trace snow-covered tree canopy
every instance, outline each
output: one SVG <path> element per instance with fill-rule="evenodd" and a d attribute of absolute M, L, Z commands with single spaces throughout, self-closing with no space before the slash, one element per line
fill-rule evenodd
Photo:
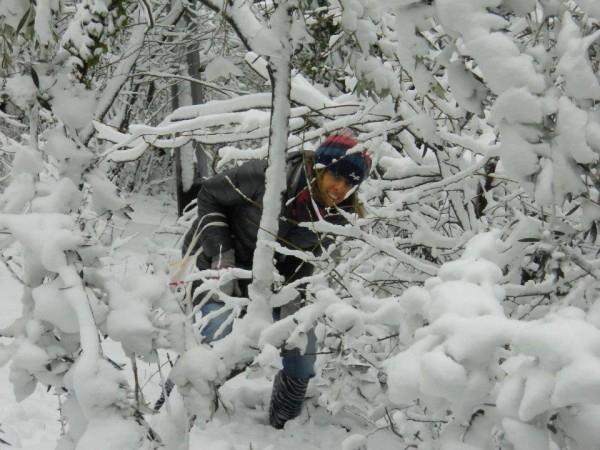
<path fill-rule="evenodd" d="M 16 396 L 24 399 L 39 382 L 61 392 L 66 429 L 60 448 L 82 448 L 106 429 L 122 429 L 105 448 L 158 448 L 185 444 L 185 437 L 155 433 L 144 417 L 145 404 L 137 378 L 134 388 L 103 352 L 105 339 L 119 342 L 135 366 L 160 363 L 166 349 L 180 356 L 173 378 L 185 398 L 187 416 L 210 417 L 210 383 L 221 384 L 236 369 L 263 376 L 275 370 L 282 345 L 305 347 L 307 330 L 315 326 L 322 347 L 317 380 L 321 404 L 334 414 L 345 408 L 363 417 L 373 430 L 386 426 L 402 445 L 425 449 L 512 448 L 595 448 L 600 436 L 593 424 L 600 416 L 598 257 L 600 118 L 596 102 L 600 100 L 600 4 L 593 0 L 283 0 L 271 2 L 154 0 L 4 0 L 0 5 L 1 96 L 0 111 L 0 257 L 23 286 L 23 316 L 3 332 L 0 362 L 9 362 Z M 167 286 L 166 262 L 154 258 L 144 274 L 115 274 L 106 267 L 115 231 L 113 219 L 127 218 L 130 207 L 121 192 L 170 177 L 172 155 L 178 153 L 189 185 L 195 145 L 208 153 L 216 170 L 254 158 L 269 158 L 267 190 L 254 271 L 229 270 L 217 283 L 213 270 L 176 281 L 206 280 L 202 289 L 215 291 L 232 277 L 253 277 L 250 299 L 228 299 L 235 331 L 210 347 L 201 344 L 193 312 L 183 310 Z M 370 178 L 359 189 L 367 214 L 344 227 L 318 222 L 310 225 L 336 241 L 319 259 L 302 253 L 320 269 L 309 279 L 281 287 L 271 265 L 274 253 L 290 251 L 274 241 L 287 153 L 313 150 L 325 134 L 351 126 L 375 163 Z M 308 280 L 307 306 L 273 325 L 270 310 L 289 301 Z M 199 58 L 199 67 L 190 72 L 190 54 Z M 202 87 L 202 100 L 193 97 L 191 86 Z M 246 306 L 246 316 L 233 319 Z"/>

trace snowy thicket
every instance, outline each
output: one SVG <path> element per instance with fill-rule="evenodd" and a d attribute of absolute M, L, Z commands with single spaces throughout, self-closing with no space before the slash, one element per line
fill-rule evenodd
<path fill-rule="evenodd" d="M 122 343 L 125 352 L 135 358 L 155 359 L 157 348 L 179 346 L 182 351 L 194 342 L 193 336 L 186 336 L 182 312 L 162 279 L 142 274 L 119 278 L 103 269 L 103 257 L 108 254 L 115 230 L 110 220 L 113 215 L 126 216 L 130 207 L 107 176 L 93 134 L 92 120 L 117 116 L 116 97 L 126 83 L 144 38 L 145 24 L 135 24 L 130 30 L 129 47 L 123 48 L 124 56 L 116 58 L 109 53 L 120 45 L 115 40 L 126 20 L 140 16 L 135 9 L 125 10 L 125 2 L 90 1 L 73 5 L 68 2 L 3 2 L 0 10 L 3 44 L 2 162 L 9 169 L 0 196 L 2 240 L 1 259 L 23 286 L 23 316 L 3 330 L 2 363 L 11 362 L 11 377 L 16 398 L 21 399 L 31 394 L 39 382 L 51 386 L 56 394 L 61 394 L 61 413 L 66 430 L 59 442 L 59 448 L 155 448 L 160 440 L 149 428 L 140 412 L 139 386 L 130 387 L 121 369 L 103 353 L 102 340 L 109 337 Z M 100 78 L 90 74 L 101 62 L 106 73 Z M 163 310 L 168 321 L 157 322 L 156 310 Z"/>
<path fill-rule="evenodd" d="M 24 285 L 23 317 L 2 332 L 1 362 L 10 362 L 16 396 L 23 399 L 38 382 L 64 390 L 62 410 L 66 428 L 60 448 L 81 448 L 109 427 L 115 440 L 105 448 L 185 447 L 188 420 L 210 418 L 214 387 L 240 368 L 252 376 L 270 375 L 278 368 L 281 345 L 304 347 L 306 331 L 314 326 L 322 348 L 316 381 L 321 405 L 333 413 L 348 409 L 376 427 L 388 426 L 402 444 L 424 449 L 594 448 L 600 437 L 595 423 L 600 417 L 598 258 L 600 118 L 595 104 L 600 98 L 599 64 L 600 8 L 592 0 L 341 0 L 254 2 L 205 0 L 199 2 L 100 0 L 39 2 L 15 0 L 0 4 L 2 35 L 2 108 L 0 112 L 2 260 Z M 185 148 L 194 141 L 219 150 L 218 166 L 268 156 L 271 165 L 254 273 L 233 269 L 219 274 L 177 272 L 177 281 L 206 280 L 202 288 L 219 294 L 219 284 L 235 277 L 253 277 L 249 300 L 222 296 L 234 322 L 233 333 L 209 347 L 202 344 L 192 312 L 183 313 L 167 286 L 166 266 L 154 259 L 153 274 L 111 274 L 102 266 L 113 236 L 111 217 L 127 214 L 128 204 L 111 180 L 115 165 Z M 368 214 L 343 227 L 318 222 L 310 226 L 335 237 L 335 244 L 319 258 L 297 253 L 320 267 L 310 281 L 307 307 L 274 324 L 269 310 L 294 298 L 299 283 L 282 287 L 272 269 L 272 252 L 291 252 L 273 241 L 287 151 L 312 150 L 325 134 L 352 126 L 375 162 L 372 176 L 360 189 Z M 166 420 L 150 431 L 139 386 L 128 387 L 121 372 L 102 353 L 104 338 L 120 342 L 135 364 L 161 362 L 157 350 L 168 349 L 181 356 L 171 375 L 178 388 Z M 199 52 L 204 66 L 199 82 L 210 92 L 205 103 L 170 109 L 171 85 L 197 82 L 182 74 L 182 49 Z"/>

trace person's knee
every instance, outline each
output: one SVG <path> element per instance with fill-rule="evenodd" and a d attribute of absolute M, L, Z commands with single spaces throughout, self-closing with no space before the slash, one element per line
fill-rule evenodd
<path fill-rule="evenodd" d="M 314 366 L 316 361 L 316 355 L 305 355 L 301 356 L 298 351 L 298 354 L 285 356 L 282 360 L 283 366 L 283 373 L 290 377 L 301 379 L 309 379 L 315 376 Z"/>
<path fill-rule="evenodd" d="M 201 327 L 200 331 L 205 343 L 209 343 L 222 338 L 232 331 L 232 323 L 229 324 L 223 328 L 223 326 L 229 317 L 229 311 L 224 311 L 219 314 L 217 314 Z M 222 309 L 224 305 L 218 302 L 210 301 L 200 308 L 201 315 L 201 319 L 206 317 L 209 315 Z"/>

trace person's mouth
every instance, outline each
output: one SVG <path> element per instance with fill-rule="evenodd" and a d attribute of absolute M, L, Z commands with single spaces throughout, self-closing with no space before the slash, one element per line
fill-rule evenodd
<path fill-rule="evenodd" d="M 330 192 L 328 192 L 329 197 L 334 201 L 338 201 L 339 197 L 334 194 Z"/>

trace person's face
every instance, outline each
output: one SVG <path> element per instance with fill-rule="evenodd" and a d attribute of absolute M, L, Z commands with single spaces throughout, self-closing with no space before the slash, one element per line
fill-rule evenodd
<path fill-rule="evenodd" d="M 336 175 L 329 171 L 325 171 L 320 181 L 320 192 L 323 201 L 327 207 L 331 207 L 342 202 L 353 187 L 346 179 L 345 177 Z"/>

